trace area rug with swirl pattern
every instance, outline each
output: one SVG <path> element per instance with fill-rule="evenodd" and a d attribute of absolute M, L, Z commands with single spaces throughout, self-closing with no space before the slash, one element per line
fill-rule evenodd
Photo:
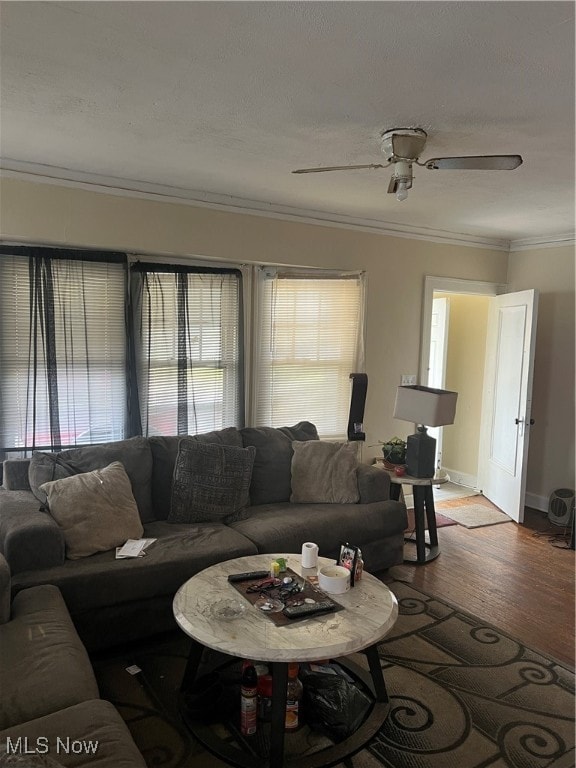
<path fill-rule="evenodd" d="M 564 768 L 574 768 L 574 673 L 561 664 L 456 607 L 429 596 L 398 580 L 388 584 L 399 600 L 399 621 L 378 648 L 391 704 L 389 716 L 375 738 L 352 759 L 356 768 Z M 210 768 L 225 765 L 195 742 L 180 719 L 177 692 L 187 658 L 188 640 L 177 633 L 115 655 L 101 655 L 93 660 L 102 697 L 112 701 L 123 716 L 149 768 Z"/>

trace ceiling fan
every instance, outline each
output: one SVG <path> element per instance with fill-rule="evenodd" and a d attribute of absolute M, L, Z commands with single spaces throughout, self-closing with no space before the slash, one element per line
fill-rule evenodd
<path fill-rule="evenodd" d="M 385 131 L 382 135 L 381 148 L 387 160 L 386 164 L 370 164 L 299 169 L 291 172 L 297 174 L 347 170 L 393 168 L 393 173 L 388 188 L 388 193 L 395 193 L 397 200 L 402 201 L 406 199 L 413 180 L 412 167 L 414 163 L 431 170 L 512 170 L 520 166 L 523 161 L 521 155 L 495 155 L 450 157 L 434 158 L 421 162 L 419 158 L 427 140 L 427 134 L 422 128 L 398 128 Z"/>

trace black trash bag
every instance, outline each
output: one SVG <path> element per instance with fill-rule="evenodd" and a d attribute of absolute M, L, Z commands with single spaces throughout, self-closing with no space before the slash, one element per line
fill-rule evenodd
<path fill-rule="evenodd" d="M 355 732 L 362 723 L 372 704 L 371 699 L 358 687 L 341 676 L 315 672 L 307 672 L 302 676 L 304 687 L 304 699 L 307 724 L 313 729 L 326 735 L 336 742 L 340 742 Z"/>

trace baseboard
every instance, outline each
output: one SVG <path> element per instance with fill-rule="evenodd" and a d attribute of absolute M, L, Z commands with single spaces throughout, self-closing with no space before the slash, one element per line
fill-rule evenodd
<path fill-rule="evenodd" d="M 470 474 L 446 467 L 443 467 L 444 471 L 447 472 L 450 478 L 450 482 L 470 488 L 475 490 L 479 490 L 478 483 L 478 476 Z"/>
<path fill-rule="evenodd" d="M 542 496 L 528 492 L 526 492 L 525 497 L 525 506 L 544 512 L 548 512 L 548 507 L 549 501 L 548 497 Z"/>

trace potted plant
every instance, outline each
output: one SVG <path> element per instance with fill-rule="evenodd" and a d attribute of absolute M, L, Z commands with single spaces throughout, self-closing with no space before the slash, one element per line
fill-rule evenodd
<path fill-rule="evenodd" d="M 395 437 L 386 441 L 377 441 L 382 447 L 384 462 L 393 465 L 401 465 L 405 464 L 406 458 L 406 449 L 407 445 L 406 441 L 396 437 Z"/>

